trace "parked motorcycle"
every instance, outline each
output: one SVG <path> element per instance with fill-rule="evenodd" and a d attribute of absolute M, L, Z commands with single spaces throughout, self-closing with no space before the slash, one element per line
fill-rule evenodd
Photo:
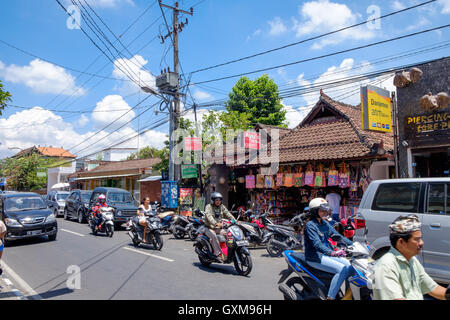
<path fill-rule="evenodd" d="M 199 228 L 199 234 L 194 244 L 195 250 L 202 265 L 207 266 L 214 262 L 226 264 L 233 263 L 238 274 L 245 276 L 251 272 L 252 268 L 252 261 L 249 250 L 247 248 L 248 242 L 245 238 L 241 228 L 227 220 L 222 220 L 223 225 L 227 232 L 227 236 L 217 235 L 222 252 L 225 258 L 223 260 L 218 258 L 214 255 L 211 243 L 205 232 L 207 227 L 203 226 Z"/>
<path fill-rule="evenodd" d="M 92 234 L 96 236 L 98 232 L 105 233 L 108 237 L 112 238 L 114 231 L 114 213 L 115 209 L 111 207 L 102 207 L 98 209 L 97 217 L 100 217 L 100 223 L 98 224 L 98 228 L 96 228 L 97 224 L 92 211 L 90 213 L 88 219 L 88 224 L 92 231 Z"/>
<path fill-rule="evenodd" d="M 156 213 L 160 219 L 161 227 L 161 231 L 169 233 L 172 232 L 172 225 L 174 220 L 175 212 L 173 211 L 163 211 L 159 203 L 155 201 L 153 205 L 152 204 L 152 208 Z"/>
<path fill-rule="evenodd" d="M 287 249 L 283 254 L 289 267 L 280 273 L 281 277 L 278 283 L 279 289 L 283 294 L 285 300 L 302 300 L 319 299 L 326 300 L 330 284 L 334 274 L 325 272 L 314 268 L 309 265 L 305 259 L 304 253 L 296 252 Z M 352 299 L 357 300 L 372 300 L 372 282 L 374 266 L 375 262 L 369 257 L 369 246 L 355 241 L 352 246 L 345 248 L 347 255 L 354 270 L 354 275 L 350 277 L 345 291 L 340 291 L 335 299 L 346 300 Z M 292 273 L 296 273 L 294 277 L 288 278 Z M 333 236 L 333 241 L 338 241 Z"/>
<path fill-rule="evenodd" d="M 241 210 L 237 219 L 238 220 L 242 217 L 249 217 L 251 222 L 242 221 L 238 221 L 238 225 L 243 232 L 246 239 L 252 244 L 256 246 L 259 245 L 265 245 L 269 239 L 271 235 L 267 228 L 268 225 L 273 225 L 273 222 L 267 218 L 267 211 L 259 215 L 254 215 L 251 209 L 250 210 L 244 211 Z"/>
<path fill-rule="evenodd" d="M 189 238 L 194 242 L 198 235 L 198 229 L 205 224 L 205 219 L 204 221 L 205 216 L 204 212 L 203 212 L 198 209 L 197 208 L 194 212 L 194 216 L 188 218 L 190 225 L 188 232 Z"/>
<path fill-rule="evenodd" d="M 175 215 L 174 218 L 171 228 L 172 233 L 176 239 L 183 239 L 188 233 L 192 225 L 187 216 L 179 215 Z"/>
<path fill-rule="evenodd" d="M 296 216 L 290 220 L 287 225 L 275 225 L 277 224 L 268 225 L 267 228 L 269 232 L 268 238 L 266 246 L 266 250 L 271 257 L 281 257 L 283 250 L 299 250 L 303 249 L 303 240 L 302 236 L 297 234 L 294 228 L 294 226 L 298 227 L 299 231 L 303 229 L 308 214 L 309 213 L 305 212 Z"/>
<path fill-rule="evenodd" d="M 151 243 L 155 250 L 161 250 L 163 246 L 163 240 L 161 234 L 162 227 L 160 222 L 160 218 L 156 215 L 151 216 L 147 216 L 147 231 L 145 237 L 148 244 Z M 128 234 L 132 240 L 133 244 L 137 247 L 143 242 L 144 236 L 144 232 L 145 228 L 139 224 L 139 217 L 137 216 L 132 218 L 131 218 L 127 224 Z"/>

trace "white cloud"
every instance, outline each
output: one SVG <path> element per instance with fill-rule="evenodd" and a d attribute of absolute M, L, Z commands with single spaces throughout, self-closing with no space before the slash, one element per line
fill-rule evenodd
<path fill-rule="evenodd" d="M 200 91 L 201 90 L 196 90 L 193 95 L 195 99 L 201 100 L 212 99 L 213 97 L 213 96 L 206 92 Z"/>
<path fill-rule="evenodd" d="M 277 36 L 286 32 L 287 31 L 287 27 L 284 24 L 280 17 L 275 17 L 274 20 L 270 21 L 268 21 L 268 23 L 270 26 L 270 28 L 269 35 L 276 36 Z"/>
<path fill-rule="evenodd" d="M 89 118 L 86 115 L 82 114 L 78 121 L 78 125 L 81 127 L 83 127 L 89 122 Z"/>
<path fill-rule="evenodd" d="M 292 129 L 298 125 L 304 117 L 303 113 L 291 106 L 286 105 L 283 103 L 282 102 L 285 112 L 286 110 L 286 121 L 288 124 L 288 128 Z"/>
<path fill-rule="evenodd" d="M 397 10 L 396 11 L 405 9 L 406 7 L 403 3 L 397 0 L 396 0 L 392 2 L 391 7 L 393 10 Z"/>
<path fill-rule="evenodd" d="M 34 108 L 15 113 L 8 118 L 0 118 L 0 158 L 8 157 L 18 152 L 15 150 L 8 150 L 8 147 L 17 147 L 23 149 L 28 148 L 35 145 L 61 147 L 67 149 L 77 145 L 98 131 L 94 126 L 90 131 L 83 134 L 78 133 L 73 125 L 67 122 L 61 117 L 51 112 L 40 107 L 34 107 Z M 130 126 L 126 126 L 109 136 L 110 132 L 102 131 L 84 143 L 69 151 L 78 156 L 84 156 L 101 150 L 111 145 L 136 135 L 138 133 Z M 159 131 L 151 130 L 140 136 L 139 143 L 141 146 L 148 145 L 160 148 L 164 146 L 164 141 L 167 140 L 165 133 Z M 137 147 L 137 137 L 121 145 L 121 147 Z"/>
<path fill-rule="evenodd" d="M 301 23 L 297 19 L 293 18 L 294 25 L 293 29 L 296 33 L 296 37 L 302 37 L 306 35 L 319 34 L 334 31 L 355 24 L 360 21 L 358 14 L 352 12 L 345 4 L 333 3 L 326 0 L 314 1 L 304 3 L 300 8 L 300 14 L 303 19 Z M 375 33 L 364 25 L 345 30 L 315 42 L 312 47 L 314 49 L 320 49 L 328 45 L 332 45 L 337 44 L 349 39 L 354 40 L 362 40 L 374 38 Z M 325 13 L 333 13 L 331 14 L 323 14 Z"/>
<path fill-rule="evenodd" d="M 140 87 L 146 86 L 157 90 L 156 85 L 156 79 L 149 71 L 144 69 L 144 68 L 149 62 L 139 55 L 136 55 L 130 59 L 122 58 L 114 61 L 114 67 L 113 74 L 116 78 L 121 79 L 130 80 L 130 76 L 135 82 L 128 81 L 124 82 L 123 86 L 119 90 L 122 95 L 126 95 L 140 90 Z"/>
<path fill-rule="evenodd" d="M 41 60 L 39 59 L 35 59 L 25 66 L 18 66 L 13 64 L 9 66 L 7 66 L 0 61 L 0 75 L 7 81 L 14 83 L 21 83 L 32 89 L 34 92 L 44 94 L 57 94 L 81 96 L 87 92 L 84 89 L 76 86 L 74 77 L 63 68 Z"/>
<path fill-rule="evenodd" d="M 246 42 L 247 40 L 247 42 L 253 38 L 254 38 L 262 33 L 262 30 L 260 29 L 258 29 L 254 31 L 253 34 L 248 36 Z"/>
<path fill-rule="evenodd" d="M 107 128 L 108 131 L 112 131 L 119 127 L 123 125 L 134 118 L 136 112 L 131 111 L 131 107 L 126 103 L 120 95 L 109 95 L 104 97 L 102 101 L 98 102 L 94 111 L 92 115 L 92 119 L 94 120 L 95 124 L 102 127 L 116 120 L 117 120 L 114 124 Z M 113 111 L 115 110 L 121 110 L 119 111 Z M 118 120 L 116 119 L 121 118 Z"/>
<path fill-rule="evenodd" d="M 438 2 L 441 6 L 442 5 L 441 13 L 444 14 L 450 14 L 450 0 L 438 0 Z"/>

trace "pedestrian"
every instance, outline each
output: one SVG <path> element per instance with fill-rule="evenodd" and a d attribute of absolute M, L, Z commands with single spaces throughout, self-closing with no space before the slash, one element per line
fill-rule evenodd
<path fill-rule="evenodd" d="M 5 225 L 1 219 L 0 221 L 0 261 L 1 263 L 2 253 L 3 255 L 4 245 L 3 240 L 6 234 L 7 230 L 7 229 Z M 0 264 L 0 275 L 1 275 L 3 270 L 2 269 Z"/>
<path fill-rule="evenodd" d="M 326 195 L 325 199 L 328 203 L 331 209 L 332 213 L 332 219 L 337 222 L 339 222 L 339 215 L 341 202 L 342 198 L 340 194 L 338 194 L 334 188 L 332 188 L 330 193 Z"/>
<path fill-rule="evenodd" d="M 428 294 L 437 299 L 446 300 L 446 289 L 438 284 L 427 274 L 419 261 L 415 256 L 420 253 L 424 244 L 422 237 L 420 221 L 418 215 L 399 216 L 389 227 L 391 247 L 389 251 L 378 260 L 375 266 L 374 271 L 373 291 L 375 300 L 423 300 L 423 295 Z M 450 285 L 447 291 L 448 295 Z"/>

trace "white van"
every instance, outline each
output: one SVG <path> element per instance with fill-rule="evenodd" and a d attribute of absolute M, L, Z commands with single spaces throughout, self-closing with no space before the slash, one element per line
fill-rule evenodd
<path fill-rule="evenodd" d="M 371 182 L 362 199 L 358 212 L 358 225 L 365 225 L 368 230 L 367 239 L 371 247 L 371 255 L 374 259 L 378 259 L 391 248 L 388 226 L 400 215 L 417 214 L 422 222 L 422 233 L 424 244 L 421 254 L 417 257 L 424 266 L 427 273 L 437 282 L 449 284 L 450 280 L 450 178 L 419 178 L 415 179 L 401 179 L 379 180 Z M 354 241 L 364 241 L 364 229 L 358 229 L 355 233 Z"/>

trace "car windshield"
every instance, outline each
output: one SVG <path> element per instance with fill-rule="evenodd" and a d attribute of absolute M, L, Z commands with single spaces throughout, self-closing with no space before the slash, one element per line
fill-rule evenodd
<path fill-rule="evenodd" d="M 46 209 L 46 206 L 43 201 L 41 197 L 35 196 L 37 197 L 30 196 L 28 197 L 15 197 L 7 198 L 5 201 L 5 209 L 8 211 L 23 211 L 27 210 Z"/>
<path fill-rule="evenodd" d="M 93 193 L 81 193 L 81 198 L 83 202 L 89 202 L 91 197 L 91 194 Z"/>
<path fill-rule="evenodd" d="M 108 196 L 108 201 L 116 203 L 133 203 L 133 198 L 132 200 L 131 194 L 123 192 L 118 192 L 114 193 L 109 193 Z"/>
<path fill-rule="evenodd" d="M 62 200 L 66 200 L 66 199 L 69 195 L 69 193 L 58 193 L 57 196 L 57 201 Z"/>

